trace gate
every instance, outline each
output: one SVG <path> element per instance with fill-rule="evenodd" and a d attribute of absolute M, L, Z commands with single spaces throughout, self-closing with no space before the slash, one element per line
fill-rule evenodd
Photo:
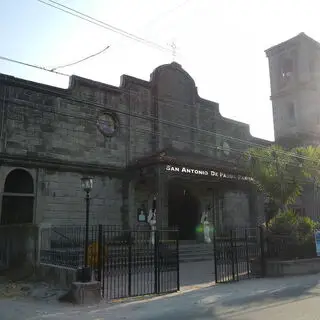
<path fill-rule="evenodd" d="M 264 257 L 265 251 L 263 229 L 259 227 L 260 228 L 254 228 L 234 229 L 214 235 L 214 257 L 215 279 L 215 283 L 223 283 L 256 277 L 264 277 Z"/>
<path fill-rule="evenodd" d="M 180 290 L 179 277 L 179 250 L 178 231 L 172 230 L 159 230 L 154 232 L 154 244 L 150 240 L 151 232 L 148 230 L 116 230 L 107 226 L 100 226 L 99 235 L 99 249 L 98 279 L 101 283 L 102 293 L 105 299 L 109 300 L 137 296 L 153 294 L 160 294 L 174 292 Z"/>

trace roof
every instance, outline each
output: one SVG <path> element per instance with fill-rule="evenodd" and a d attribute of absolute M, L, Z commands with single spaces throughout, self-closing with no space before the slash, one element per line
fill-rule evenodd
<path fill-rule="evenodd" d="M 320 48 L 320 43 L 315 40 L 307 35 L 303 32 L 302 32 L 297 35 L 287 40 L 269 48 L 270 49 L 265 50 L 265 52 L 268 57 L 271 56 L 286 47 L 293 45 L 302 41 L 306 41 L 312 45 L 317 46 L 315 47 Z"/>

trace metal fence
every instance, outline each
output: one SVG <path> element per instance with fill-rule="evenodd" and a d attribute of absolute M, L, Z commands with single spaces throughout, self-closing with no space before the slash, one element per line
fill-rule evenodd
<path fill-rule="evenodd" d="M 287 235 L 275 234 L 266 230 L 265 235 L 266 257 L 270 259 L 288 260 L 297 259 L 316 258 L 317 256 L 316 251 L 315 238 L 312 236 L 306 239 L 298 239 L 291 235 Z"/>
<path fill-rule="evenodd" d="M 124 230 L 118 226 L 99 226 L 89 226 L 88 260 L 87 264 L 91 267 L 96 279 L 101 282 L 102 294 L 107 300 L 142 295 L 167 293 L 179 290 L 179 243 L 177 230 L 159 230 L 154 232 L 154 242 L 151 241 L 152 232 L 148 230 Z M 40 263 L 67 267 L 76 269 L 85 265 L 85 226 L 54 226 L 41 231 Z"/>
<path fill-rule="evenodd" d="M 263 276 L 264 270 L 264 258 L 265 252 L 264 245 L 263 230 L 260 228 L 244 228 L 242 229 L 234 229 L 220 233 L 214 235 L 214 255 L 215 279 L 216 283 L 221 283 L 235 281 L 248 278 Z"/>
<path fill-rule="evenodd" d="M 0 233 L 0 271 L 3 270 L 7 269 L 9 265 L 9 255 L 10 247 L 9 239 L 6 234 L 7 233 L 1 232 Z"/>

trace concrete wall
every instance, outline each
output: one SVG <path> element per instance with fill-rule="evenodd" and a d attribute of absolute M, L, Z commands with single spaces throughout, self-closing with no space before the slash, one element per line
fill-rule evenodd
<path fill-rule="evenodd" d="M 38 237 L 38 228 L 33 225 L 13 225 L 9 226 L 0 226 L 0 267 L 17 269 L 22 268 L 26 268 L 29 266 L 35 267 L 37 259 Z"/>
<path fill-rule="evenodd" d="M 70 288 L 72 283 L 76 281 L 77 271 L 76 269 L 69 268 L 56 266 L 46 265 L 41 264 L 37 267 L 36 272 L 36 278 L 39 280 L 45 281 L 47 283 L 56 285 L 63 289 L 68 289 Z"/>
<path fill-rule="evenodd" d="M 290 261 L 266 261 L 266 276 L 273 277 L 290 276 L 303 275 L 312 274 L 316 274 L 320 272 L 320 258 L 315 258 L 313 259 L 301 259 Z"/>

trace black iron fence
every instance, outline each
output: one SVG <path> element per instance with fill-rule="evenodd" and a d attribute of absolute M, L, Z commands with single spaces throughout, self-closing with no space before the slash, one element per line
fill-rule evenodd
<path fill-rule="evenodd" d="M 179 290 L 179 250 L 178 235 L 177 231 L 171 230 L 163 230 L 155 231 L 152 235 L 151 231 L 129 230 L 124 233 L 116 231 L 103 231 L 104 235 L 102 238 L 107 249 L 104 253 L 105 261 L 102 265 L 102 288 L 105 295 L 108 299 L 113 299 L 131 296 L 136 296 L 148 294 L 156 294 L 172 292 Z"/>
<path fill-rule="evenodd" d="M 277 234 L 270 232 L 267 229 L 265 232 L 266 255 L 267 259 L 288 260 L 300 259 L 313 258 L 317 257 L 316 251 L 315 238 L 311 235 L 310 237 L 303 239 L 298 239 L 292 235 L 284 234 Z"/>
<path fill-rule="evenodd" d="M 9 252 L 11 248 L 9 240 L 10 240 L 6 232 L 3 232 L 3 228 L 1 229 L 0 230 L 0 271 L 7 269 L 9 265 Z"/>
<path fill-rule="evenodd" d="M 89 226 L 88 261 L 84 261 L 85 253 L 85 226 L 54 226 L 41 231 L 40 263 L 67 267 L 76 269 L 85 265 L 89 265 L 96 279 L 101 282 L 102 294 L 107 300 L 142 295 L 167 293 L 179 290 L 179 243 L 177 230 L 158 230 L 153 232 L 149 230 L 124 230 L 118 226 Z"/>
<path fill-rule="evenodd" d="M 216 283 L 221 283 L 233 281 L 238 281 L 242 279 L 263 276 L 264 270 L 264 259 L 265 253 L 263 228 L 239 228 L 226 231 L 226 230 L 220 233 L 215 233 L 214 238 L 214 255 L 215 279 Z"/>

